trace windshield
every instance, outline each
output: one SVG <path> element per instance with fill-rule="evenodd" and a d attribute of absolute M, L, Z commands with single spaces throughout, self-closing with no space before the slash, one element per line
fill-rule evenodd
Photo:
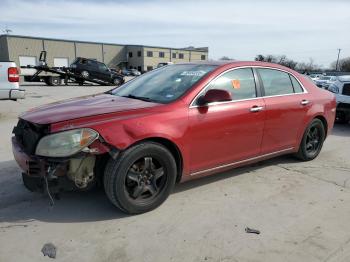
<path fill-rule="evenodd" d="M 172 65 L 163 67 L 140 76 L 116 89 L 111 92 L 114 95 L 154 102 L 163 103 L 168 103 L 177 99 L 208 73 L 215 69 L 218 66 L 208 65 L 201 65 L 188 64 L 184 65 Z"/>
<path fill-rule="evenodd" d="M 330 80 L 331 77 L 329 76 L 324 76 L 319 79 L 321 80 Z"/>

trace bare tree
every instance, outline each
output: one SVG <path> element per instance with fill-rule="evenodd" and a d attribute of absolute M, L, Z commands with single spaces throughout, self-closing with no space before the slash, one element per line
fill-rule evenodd
<path fill-rule="evenodd" d="M 260 54 L 255 57 L 255 61 L 261 61 L 274 63 L 283 65 L 292 69 L 295 69 L 298 63 L 295 61 L 286 57 L 286 55 L 281 55 L 277 56 L 273 55 L 262 55 Z"/>
<path fill-rule="evenodd" d="M 344 72 L 350 72 L 350 57 L 348 57 L 346 58 L 340 59 L 338 65 L 338 70 Z M 335 61 L 331 63 L 331 69 L 336 70 L 336 65 L 337 61 Z"/>
<path fill-rule="evenodd" d="M 305 62 L 298 63 L 297 67 L 296 68 L 297 70 L 305 72 L 320 71 L 322 70 L 322 66 L 318 65 L 314 63 L 314 59 L 313 58 L 309 58 L 309 62 L 305 63 Z"/>
<path fill-rule="evenodd" d="M 234 60 L 234 59 L 227 56 L 224 56 L 219 59 L 220 60 L 229 61 L 230 60 Z"/>

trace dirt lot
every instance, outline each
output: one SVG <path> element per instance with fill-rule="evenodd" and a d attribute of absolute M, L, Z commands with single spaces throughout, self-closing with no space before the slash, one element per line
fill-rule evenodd
<path fill-rule="evenodd" d="M 316 160 L 304 163 L 298 162 L 290 157 L 281 157 L 254 165 L 176 186 L 175 191 L 161 207 L 146 214 L 135 216 L 125 216 L 110 204 L 102 191 L 81 193 L 66 193 L 51 209 L 47 196 L 29 192 L 22 185 L 19 169 L 13 159 L 10 144 L 11 131 L 20 112 L 41 104 L 71 97 L 105 91 L 110 88 L 101 86 L 68 87 L 25 86 L 27 90 L 27 99 L 16 102 L 0 100 L 0 261 L 47 261 L 51 258 L 44 257 L 40 251 L 44 244 L 51 242 L 57 247 L 57 261 L 250 261 L 350 261 L 350 129 L 350 125 L 336 125 L 332 134 L 328 138 L 320 155 Z M 261 235 L 244 233 L 247 226 L 261 230 Z"/>

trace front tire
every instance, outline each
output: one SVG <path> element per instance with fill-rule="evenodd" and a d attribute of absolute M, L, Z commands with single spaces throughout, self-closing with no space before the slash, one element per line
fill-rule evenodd
<path fill-rule="evenodd" d="M 176 163 L 174 157 L 165 147 L 160 144 L 151 142 L 146 142 L 134 146 L 121 153 L 117 160 L 111 159 L 107 164 L 104 176 L 104 185 L 105 191 L 109 199 L 113 204 L 124 212 L 130 214 L 137 214 L 150 211 L 161 205 L 168 197 L 174 186 L 176 178 Z"/>
<path fill-rule="evenodd" d="M 297 158 L 304 161 L 308 161 L 312 160 L 318 156 L 322 148 L 324 140 L 325 140 L 325 129 L 323 124 L 321 120 L 316 118 L 309 125 L 306 129 L 303 136 L 299 149 L 298 153 L 296 154 Z"/>

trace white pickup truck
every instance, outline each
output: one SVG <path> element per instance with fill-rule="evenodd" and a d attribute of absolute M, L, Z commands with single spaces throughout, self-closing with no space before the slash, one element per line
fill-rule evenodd
<path fill-rule="evenodd" d="M 336 98 L 337 105 L 336 112 L 336 119 L 338 123 L 348 123 L 350 120 L 350 75 L 343 75 L 337 77 L 336 81 L 332 82 L 328 88 L 329 91 L 334 93 Z"/>
<path fill-rule="evenodd" d="M 12 100 L 23 99 L 25 95 L 25 90 L 19 88 L 19 70 L 14 62 L 10 61 L 0 61 L 0 100 Z"/>

